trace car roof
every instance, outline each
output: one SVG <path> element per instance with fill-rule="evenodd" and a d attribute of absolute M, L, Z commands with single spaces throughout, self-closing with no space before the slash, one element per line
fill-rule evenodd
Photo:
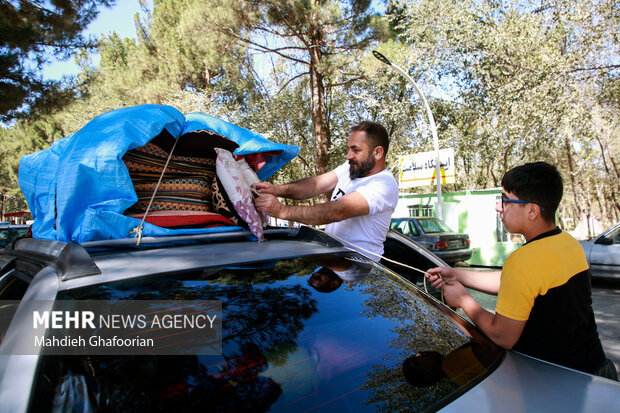
<path fill-rule="evenodd" d="M 140 245 L 136 245 L 136 239 L 125 239 L 88 242 L 80 244 L 24 238 L 16 241 L 14 245 L 7 247 L 3 252 L 9 256 L 26 258 L 30 261 L 53 266 L 58 269 L 60 280 L 59 290 L 69 289 L 115 281 L 131 279 L 168 272 L 232 265 L 297 257 L 352 251 L 325 233 L 304 226 L 296 228 L 278 228 L 265 230 L 266 242 L 255 242 L 250 231 L 240 231 L 193 235 L 154 237 L 142 238 Z"/>

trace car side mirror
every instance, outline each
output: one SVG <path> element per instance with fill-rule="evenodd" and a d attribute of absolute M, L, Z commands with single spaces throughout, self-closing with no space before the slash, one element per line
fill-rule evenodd
<path fill-rule="evenodd" d="M 607 245 L 611 245 L 614 243 L 613 239 L 602 236 L 595 242 L 596 244 Z"/>

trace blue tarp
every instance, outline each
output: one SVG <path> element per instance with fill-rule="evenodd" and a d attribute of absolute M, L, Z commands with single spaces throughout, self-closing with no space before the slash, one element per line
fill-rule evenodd
<path fill-rule="evenodd" d="M 32 227 L 33 236 L 40 239 L 83 242 L 97 240 L 128 238 L 131 230 L 139 225 L 141 220 L 121 215 L 138 200 L 127 169 L 122 158 L 127 151 L 144 145 L 165 130 L 175 138 L 192 131 L 207 130 L 215 132 L 236 142 L 239 146 L 234 153 L 240 155 L 277 150 L 280 156 L 271 156 L 258 173 L 259 179 L 266 180 L 300 152 L 298 147 L 271 142 L 261 135 L 205 114 L 195 113 L 184 115 L 173 107 L 158 105 L 142 105 L 110 111 L 95 118 L 74 134 L 54 142 L 50 148 L 21 158 L 19 172 L 19 184 L 35 221 Z M 143 236 L 190 234 L 238 230 L 238 227 L 220 227 L 200 229 L 167 229 L 144 223 Z"/>

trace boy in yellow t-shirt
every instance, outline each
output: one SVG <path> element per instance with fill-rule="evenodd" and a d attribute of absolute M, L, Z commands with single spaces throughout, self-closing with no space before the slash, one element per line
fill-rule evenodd
<path fill-rule="evenodd" d="M 534 162 L 515 167 L 506 173 L 502 180 L 502 198 L 495 207 L 508 232 L 523 234 L 527 243 L 511 254 L 500 272 L 478 272 L 446 267 L 440 267 L 429 270 L 426 276 L 433 286 L 443 290 L 447 305 L 462 308 L 467 315 L 490 339 L 503 348 L 515 350 L 560 365 L 617 380 L 617 374 L 613 365 L 605 356 L 599 338 L 592 307 L 589 267 L 583 250 L 576 240 L 555 225 L 555 214 L 562 197 L 563 189 L 562 179 L 555 166 L 542 162 Z M 464 288 L 470 288 L 498 296 L 495 314 L 483 309 Z"/>

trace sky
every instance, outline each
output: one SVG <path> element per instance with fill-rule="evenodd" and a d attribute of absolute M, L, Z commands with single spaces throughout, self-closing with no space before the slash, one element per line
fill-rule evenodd
<path fill-rule="evenodd" d="M 117 0 L 117 5 L 111 8 L 103 8 L 100 12 L 96 20 L 87 27 L 86 34 L 97 36 L 114 32 L 118 33 L 121 38 L 136 38 L 136 33 L 133 21 L 135 14 L 141 11 L 138 0 Z M 72 57 L 66 61 L 60 61 L 54 62 L 43 69 L 43 76 L 47 79 L 59 79 L 64 75 L 71 75 L 79 73 L 79 67 L 74 63 L 74 58 Z"/>

